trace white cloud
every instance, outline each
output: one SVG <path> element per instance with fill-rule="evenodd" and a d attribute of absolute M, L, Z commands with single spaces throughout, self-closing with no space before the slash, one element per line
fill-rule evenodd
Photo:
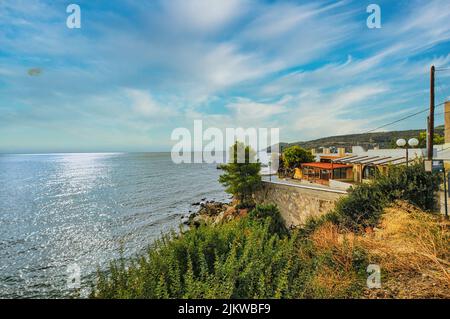
<path fill-rule="evenodd" d="M 227 104 L 227 108 L 232 111 L 233 115 L 236 119 L 246 122 L 260 121 L 270 119 L 274 116 L 283 113 L 287 111 L 286 107 L 280 103 L 271 104 L 267 103 L 259 103 L 251 100 L 247 98 L 237 98 L 234 102 Z"/>
<path fill-rule="evenodd" d="M 162 1 L 162 5 L 166 11 L 167 17 L 171 23 L 182 27 L 184 31 L 194 30 L 206 33 L 217 30 L 224 27 L 241 15 L 246 11 L 246 5 L 249 1 L 233 0 L 171 0 L 169 1 Z"/>
<path fill-rule="evenodd" d="M 93 4 L 89 11 L 90 17 L 78 33 L 64 27 L 65 11 L 39 0 L 9 1 L 0 4 L 0 47 L 18 59 L 0 57 L 1 95 L 31 108 L 40 109 L 30 119 L 42 114 L 37 120 L 59 113 L 66 120 L 71 111 L 67 104 L 83 101 L 83 106 L 76 107 L 79 125 L 90 119 L 115 117 L 114 126 L 135 127 L 142 133 L 150 126 L 170 127 L 184 125 L 193 119 L 203 119 L 212 126 L 223 127 L 271 125 L 282 128 L 283 135 L 296 140 L 335 134 L 353 133 L 384 120 L 379 114 L 391 114 L 419 104 L 427 98 L 429 64 L 448 65 L 450 55 L 429 53 L 417 58 L 417 54 L 450 39 L 450 1 L 408 2 L 404 11 L 384 22 L 381 30 L 365 29 L 365 8 L 346 1 L 321 3 L 313 1 L 302 4 L 290 1 L 275 2 L 227 0 L 180 0 L 143 2 L 129 1 L 127 11 L 133 19 L 119 11 L 98 12 Z M 45 71 L 42 77 L 31 79 L 25 76 L 28 67 L 42 67 Z M 62 99 L 54 96 L 64 96 L 68 109 L 64 114 L 60 107 Z M 107 114 L 107 103 L 114 103 L 114 112 Z M 94 93 L 106 98 L 102 100 L 90 98 Z M 19 108 L 8 114 L 21 114 Z M 440 73 L 441 79 L 449 73 Z"/>
<path fill-rule="evenodd" d="M 388 88 L 374 84 L 371 85 L 362 85 L 344 89 L 338 92 L 328 93 L 314 89 L 303 91 L 297 98 L 297 106 L 289 111 L 288 125 L 286 126 L 292 134 L 300 135 L 304 138 L 310 139 L 325 136 L 337 135 L 355 133 L 359 133 L 363 130 L 368 128 L 367 125 L 372 121 L 367 117 L 356 116 L 363 106 L 371 103 L 371 99 L 375 98 L 378 94 L 386 92 Z"/>
<path fill-rule="evenodd" d="M 228 86 L 240 83 L 240 82 L 257 78 L 274 71 L 281 67 L 278 63 L 269 61 L 264 61 L 255 54 L 250 54 L 240 53 L 236 46 L 229 44 L 221 44 L 208 53 L 199 63 L 199 67 L 202 73 L 204 74 L 207 85 L 210 86 L 221 89 Z"/>
<path fill-rule="evenodd" d="M 160 104 L 154 99 L 150 93 L 143 90 L 128 88 L 124 90 L 125 94 L 129 97 L 133 110 L 139 114 L 147 117 L 158 118 L 162 118 L 171 116 L 175 114 L 172 109 L 168 106 Z"/>

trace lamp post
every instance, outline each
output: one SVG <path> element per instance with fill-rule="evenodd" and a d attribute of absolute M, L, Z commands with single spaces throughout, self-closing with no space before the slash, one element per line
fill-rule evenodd
<path fill-rule="evenodd" d="M 406 140 L 402 138 L 401 138 L 396 141 L 396 145 L 401 148 L 403 148 L 406 144 Z M 408 167 L 408 150 L 406 147 L 406 164 Z"/>
<path fill-rule="evenodd" d="M 397 146 L 401 147 L 405 147 L 406 145 L 406 166 L 408 166 L 408 145 L 412 147 L 412 148 L 416 147 L 419 143 L 419 142 L 416 138 L 412 138 L 407 141 L 409 142 L 406 142 L 406 140 L 402 138 L 401 138 L 396 141 Z"/>

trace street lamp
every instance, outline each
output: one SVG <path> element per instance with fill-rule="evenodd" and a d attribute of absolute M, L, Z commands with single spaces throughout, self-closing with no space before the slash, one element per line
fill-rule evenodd
<path fill-rule="evenodd" d="M 408 144 L 412 147 L 414 148 L 414 147 L 418 146 L 419 142 L 418 139 L 414 138 L 412 138 L 408 140 Z"/>
<path fill-rule="evenodd" d="M 404 147 L 406 144 L 406 140 L 402 138 L 398 139 L 396 142 L 397 146 L 402 147 Z"/>
<path fill-rule="evenodd" d="M 412 138 L 407 141 L 409 142 L 406 142 L 406 140 L 402 138 L 401 138 L 396 141 L 397 146 L 401 147 L 405 147 L 406 145 L 406 166 L 408 166 L 408 147 L 407 145 L 411 146 L 412 148 L 416 147 L 419 143 L 419 142 L 416 138 Z"/>

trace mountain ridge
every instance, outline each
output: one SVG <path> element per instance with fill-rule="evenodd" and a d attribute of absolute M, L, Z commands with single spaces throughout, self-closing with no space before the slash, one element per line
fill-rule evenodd
<path fill-rule="evenodd" d="M 384 148 L 391 148 L 396 139 L 402 138 L 407 140 L 414 137 L 419 138 L 419 133 L 425 131 L 424 129 L 413 129 L 411 130 L 405 130 L 369 133 L 351 134 L 331 136 L 316 139 L 308 141 L 300 141 L 288 143 L 289 142 L 280 142 L 280 151 L 283 151 L 285 148 L 296 145 L 306 149 L 315 149 L 323 147 L 342 147 L 346 148 L 346 151 L 351 151 L 351 146 L 361 146 L 366 149 L 370 149 L 375 147 Z M 435 128 L 435 134 L 443 136 L 444 132 L 444 126 L 442 125 Z M 271 150 L 270 146 L 267 150 Z"/>

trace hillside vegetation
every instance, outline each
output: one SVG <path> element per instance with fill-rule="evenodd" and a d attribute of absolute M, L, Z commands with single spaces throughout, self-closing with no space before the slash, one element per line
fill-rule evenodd
<path fill-rule="evenodd" d="M 288 147 L 296 145 L 306 149 L 314 149 L 322 147 L 345 147 L 349 152 L 352 146 L 358 145 L 368 149 L 378 145 L 381 148 L 391 148 L 394 141 L 400 138 L 408 139 L 413 137 L 418 138 L 420 133 L 425 130 L 421 130 L 406 130 L 400 131 L 378 132 L 372 133 L 354 134 L 335 136 L 326 137 L 309 141 L 301 141 L 289 143 L 280 143 L 280 151 Z M 443 137 L 444 131 L 444 126 L 439 126 L 435 128 L 435 134 Z"/>

